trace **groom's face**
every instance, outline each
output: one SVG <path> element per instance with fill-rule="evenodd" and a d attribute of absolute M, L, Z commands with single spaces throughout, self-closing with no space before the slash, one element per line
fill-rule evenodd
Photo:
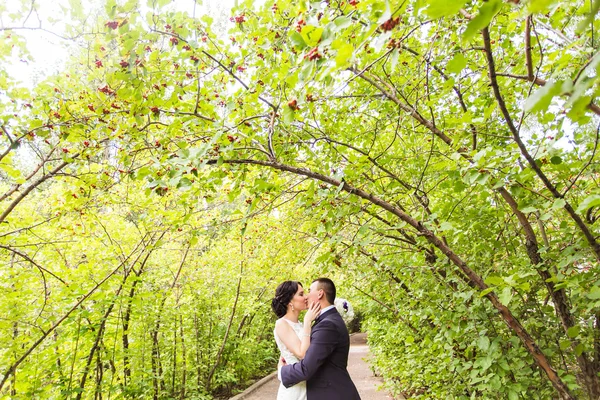
<path fill-rule="evenodd" d="M 309 292 L 307 296 L 309 306 L 313 303 L 318 303 L 320 299 L 319 295 L 322 291 L 318 289 L 318 282 L 313 282 L 309 288 Z"/>

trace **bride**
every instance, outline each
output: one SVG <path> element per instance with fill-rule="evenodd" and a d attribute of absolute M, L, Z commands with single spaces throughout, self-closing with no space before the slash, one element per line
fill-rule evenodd
<path fill-rule="evenodd" d="M 305 353 L 310 345 L 311 324 L 320 313 L 320 303 L 315 303 L 308 306 L 307 298 L 300 282 L 294 281 L 285 281 L 277 287 L 272 303 L 272 309 L 279 318 L 276 322 L 274 332 L 275 340 L 280 351 L 287 364 L 295 363 L 304 358 Z M 307 400 L 306 382 L 302 382 L 287 389 L 280 383 L 277 400 Z M 299 312 L 307 309 L 303 322 L 299 322 Z"/>

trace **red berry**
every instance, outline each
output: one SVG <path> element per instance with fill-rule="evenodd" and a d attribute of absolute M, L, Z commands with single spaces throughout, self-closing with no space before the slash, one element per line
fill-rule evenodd
<path fill-rule="evenodd" d="M 384 31 L 389 31 L 391 30 L 400 22 L 400 18 L 398 17 L 394 18 L 391 18 L 385 22 L 381 25 L 381 29 Z"/>
<path fill-rule="evenodd" d="M 299 108 L 297 104 L 297 101 L 298 100 L 294 99 L 288 102 L 288 106 L 293 110 L 298 110 Z"/>
<path fill-rule="evenodd" d="M 322 56 L 318 51 L 318 47 L 316 47 L 312 49 L 304 56 L 304 59 L 307 59 L 311 61 L 316 60 L 322 58 Z"/>
<path fill-rule="evenodd" d="M 104 25 L 113 30 L 114 30 L 118 28 L 119 24 L 119 22 L 117 21 L 109 21 Z"/>

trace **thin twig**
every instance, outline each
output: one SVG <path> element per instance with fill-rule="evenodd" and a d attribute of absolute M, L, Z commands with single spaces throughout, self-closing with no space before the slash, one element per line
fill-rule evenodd
<path fill-rule="evenodd" d="M 586 163 L 578 174 L 569 185 L 565 190 L 562 195 L 564 197 L 574 185 L 579 178 L 587 167 L 591 164 L 595 156 L 595 155 L 598 145 L 600 133 L 600 124 L 599 124 L 596 131 L 596 137 L 595 139 L 593 151 L 591 156 L 587 163 Z"/>

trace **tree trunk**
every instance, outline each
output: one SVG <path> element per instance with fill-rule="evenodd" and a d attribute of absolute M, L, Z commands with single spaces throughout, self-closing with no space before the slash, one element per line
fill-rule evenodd
<path fill-rule="evenodd" d="M 194 312 L 194 324 L 196 344 L 195 346 L 196 350 L 196 359 L 197 381 L 197 389 L 200 390 L 202 386 L 202 376 L 201 369 L 202 361 L 200 340 L 199 336 L 199 332 L 198 317 L 196 312 Z"/>
<path fill-rule="evenodd" d="M 135 294 L 135 290 L 139 279 L 136 279 L 132 284 L 127 300 L 127 306 L 123 321 L 123 332 L 122 336 L 123 350 L 123 384 L 126 388 L 131 375 L 131 370 L 129 356 L 129 327 L 131 316 L 133 298 Z M 137 277 L 140 278 L 144 270 L 146 264 L 152 252 L 149 252 L 142 262 L 137 272 L 133 270 Z"/>
<path fill-rule="evenodd" d="M 172 374 L 171 397 L 174 398 L 176 397 L 176 393 L 175 388 L 176 380 L 177 356 L 177 327 L 178 319 L 176 315 L 174 319 L 173 340 L 173 349 Z"/>
<path fill-rule="evenodd" d="M 179 319 L 180 329 L 180 335 L 182 354 L 182 376 L 180 396 L 180 400 L 184 400 L 185 396 L 186 388 L 186 353 L 185 340 L 182 314 L 179 315 L 180 321 Z"/>
<path fill-rule="evenodd" d="M 243 259 L 240 263 L 240 272 L 237 284 L 236 293 L 233 306 L 231 312 L 230 317 L 224 337 L 220 348 L 217 354 L 216 359 L 208 375 L 207 380 L 206 387 L 210 388 L 212 379 L 216 370 L 220 363 L 222 355 L 226 345 L 236 312 L 238 302 L 240 295 L 241 285 L 243 273 Z M 243 256 L 243 235 L 240 240 L 241 253 Z"/>
<path fill-rule="evenodd" d="M 103 371 L 103 366 L 101 360 L 101 352 L 99 349 L 96 353 L 96 378 L 95 399 L 98 400 L 102 400 L 102 389 Z"/>
<path fill-rule="evenodd" d="M 100 326 L 97 333 L 95 341 L 91 349 L 85 366 L 82 375 L 79 386 L 79 390 L 76 397 L 77 400 L 81 400 L 84 393 L 87 378 L 94 355 L 100 348 L 100 344 L 105 330 L 106 322 L 112 311 L 114 307 L 116 299 L 112 302 L 103 316 Z M 127 274 L 123 279 L 122 283 L 118 289 L 115 295 L 115 299 L 118 297 L 127 279 Z"/>
<path fill-rule="evenodd" d="M 155 400 L 159 398 L 159 385 L 161 391 L 165 391 L 163 372 L 160 356 L 158 336 L 160 328 L 162 314 L 167 297 L 164 295 L 160 303 L 155 326 L 151 334 L 152 338 L 152 366 L 153 376 L 154 396 Z M 176 274 L 169 288 L 169 291 L 173 289 L 178 280 L 191 246 L 189 243 L 183 255 Z"/>

